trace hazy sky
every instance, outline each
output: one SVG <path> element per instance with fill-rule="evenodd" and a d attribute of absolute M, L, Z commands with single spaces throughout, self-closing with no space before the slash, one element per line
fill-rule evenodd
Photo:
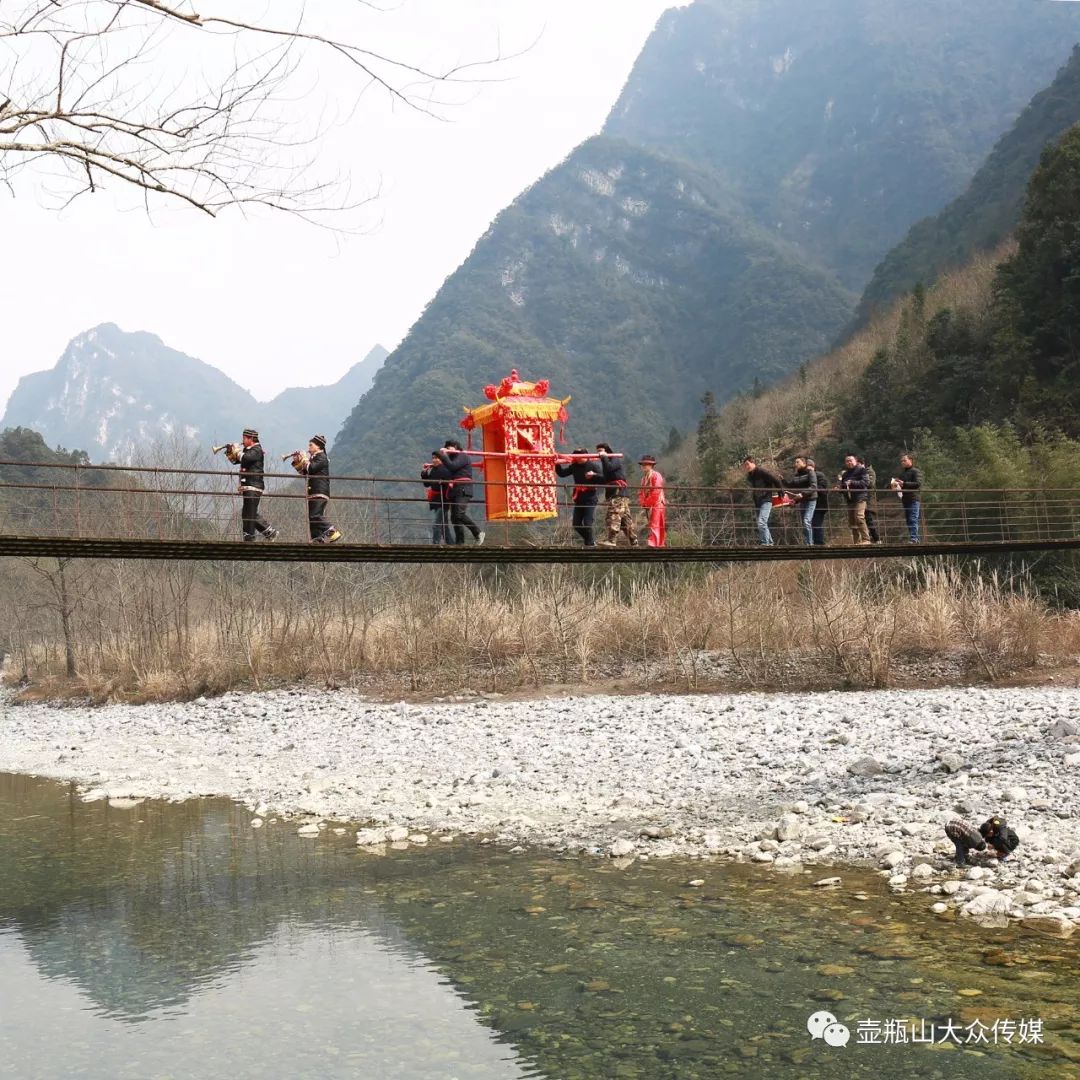
<path fill-rule="evenodd" d="M 375 342 L 393 349 L 450 272 L 464 259 L 499 210 L 586 137 L 598 131 L 659 15 L 682 0 L 398 0 L 389 12 L 365 15 L 365 31 L 384 52 L 433 65 L 528 50 L 487 73 L 499 79 L 477 87 L 441 121 L 391 106 L 385 96 L 365 94 L 353 119 L 330 134 L 322 150 L 328 169 L 349 174 L 354 192 L 381 188 L 379 199 L 361 219 L 368 232 L 343 237 L 288 218 L 263 214 L 251 221 L 230 213 L 212 220 L 194 211 L 171 209 L 147 218 L 128 194 L 84 196 L 63 212 L 48 208 L 46 193 L 24 185 L 15 198 L 0 192 L 4 256 L 0 263 L 0 402 L 6 402 L 20 375 L 52 367 L 73 335 L 102 322 L 155 333 L 171 346 L 219 367 L 262 400 L 289 386 L 333 382 Z M 317 94 L 350 93 L 346 73 L 328 65 Z"/>

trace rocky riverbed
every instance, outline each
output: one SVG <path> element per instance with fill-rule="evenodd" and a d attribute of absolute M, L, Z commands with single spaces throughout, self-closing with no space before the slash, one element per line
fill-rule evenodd
<path fill-rule="evenodd" d="M 872 864 L 898 889 L 925 891 L 928 909 L 946 918 L 957 912 L 984 920 L 1020 919 L 1034 929 L 1067 936 L 1080 920 L 1080 689 L 1015 688 L 760 695 L 569 697 L 513 702 L 491 695 L 429 705 L 377 704 L 351 692 L 281 691 L 182 703 L 91 708 L 0 703 L 0 769 L 78 781 L 89 800 L 225 795 L 247 803 L 257 817 L 291 816 L 304 836 L 352 821 L 364 851 L 466 835 L 510 845 L 538 844 L 619 859 L 693 855 L 749 861 L 789 874 L 820 862 L 823 883 L 837 876 L 836 863 Z M 1021 837 L 1021 848 L 1007 861 L 978 857 L 974 867 L 958 871 L 942 826 L 958 814 L 975 824 L 993 813 L 1005 816 Z"/>

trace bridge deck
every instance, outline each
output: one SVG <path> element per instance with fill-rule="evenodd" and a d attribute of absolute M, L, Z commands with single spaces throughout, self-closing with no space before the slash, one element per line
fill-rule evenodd
<path fill-rule="evenodd" d="M 908 543 L 866 546 L 676 547 L 653 549 L 647 547 L 591 548 L 578 547 L 474 545 L 448 546 L 392 544 L 245 543 L 238 541 L 192 541 L 110 538 L 53 537 L 0 535 L 0 556 L 107 559 L 285 562 L 428 563 L 459 564 L 552 563 L 616 564 L 629 563 L 727 563 L 731 562 L 902 558 L 959 555 L 993 555 L 1011 553 L 1080 550 L 1080 537 L 1060 539 L 1024 539 L 997 541 Z"/>

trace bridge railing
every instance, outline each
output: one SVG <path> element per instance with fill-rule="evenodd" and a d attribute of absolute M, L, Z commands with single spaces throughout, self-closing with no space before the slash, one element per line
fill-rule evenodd
<path fill-rule="evenodd" d="M 236 470 L 51 464 L 0 461 L 0 533 L 11 535 L 186 540 L 241 539 L 240 503 Z M 920 494 L 923 539 L 945 543 L 1063 540 L 1080 536 L 1080 488 L 924 488 Z M 352 543 L 431 544 L 434 516 L 422 482 L 417 477 L 333 476 L 328 516 Z M 751 547 L 758 543 L 756 516 L 749 488 L 670 484 L 666 488 L 668 544 L 703 547 Z M 469 513 L 487 531 L 491 544 L 544 546 L 580 543 L 570 528 L 572 485 L 555 479 L 538 486 L 555 489 L 559 512 L 558 520 L 530 523 L 484 522 L 485 480 L 478 472 Z M 259 511 L 279 530 L 282 540 L 307 540 L 305 479 L 291 471 L 266 474 L 267 490 Z M 887 489 L 871 492 L 868 504 L 878 536 L 887 545 L 907 542 L 908 532 L 903 506 L 896 493 Z M 774 507 L 769 524 L 776 545 L 800 546 L 804 542 L 800 507 Z M 830 489 L 824 525 L 828 544 L 852 543 L 844 493 Z M 603 538 L 604 496 L 601 490 L 594 523 L 597 539 Z M 637 488 L 626 490 L 641 534 L 643 513 L 637 506 Z"/>

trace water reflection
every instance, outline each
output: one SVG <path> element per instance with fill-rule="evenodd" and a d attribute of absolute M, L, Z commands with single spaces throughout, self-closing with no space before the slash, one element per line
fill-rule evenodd
<path fill-rule="evenodd" d="M 127 810 L 80 802 L 70 789 L 50 782 L 0 775 L 0 1061 L 16 1076 L 549 1077 L 708 1077 L 727 1074 L 791 1077 L 1028 1077 L 1069 1075 L 1080 1055 L 1073 1023 L 1078 956 L 1068 943 L 927 922 L 924 897 L 881 898 L 878 878 L 866 879 L 869 901 L 854 898 L 855 885 L 826 895 L 809 882 L 704 864 L 637 864 L 622 872 L 609 865 L 491 851 L 434 849 L 375 858 L 356 852 L 350 835 L 299 839 L 291 826 L 250 830 L 248 812 L 222 800 L 173 805 L 148 802 Z M 1046 1042 L 1039 1046 L 857 1046 L 854 1035 L 860 1018 L 947 1017 L 991 1023 L 995 1017 L 1042 1017 Z M 809 1040 L 804 1022 L 816 1009 L 828 1009 L 852 1028 L 852 1043 L 840 1050 Z M 707 879 L 701 888 L 686 887 L 690 874 Z"/>

